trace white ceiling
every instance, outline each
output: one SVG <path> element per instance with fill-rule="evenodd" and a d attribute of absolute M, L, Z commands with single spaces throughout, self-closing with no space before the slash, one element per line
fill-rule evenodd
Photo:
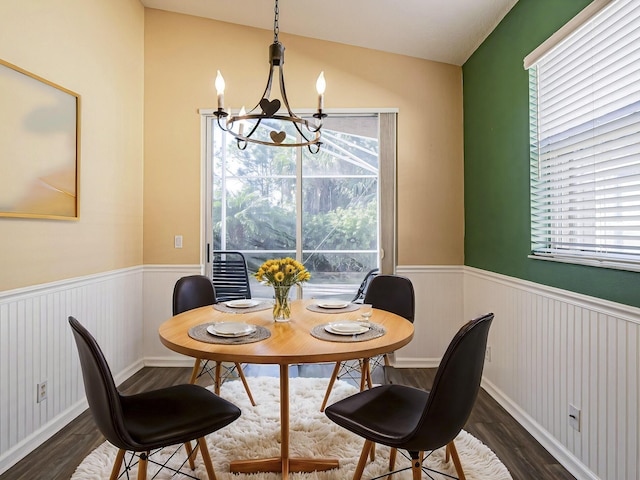
<path fill-rule="evenodd" d="M 279 0 L 279 27 L 281 32 L 401 54 L 458 65 L 462 65 L 515 4 L 518 0 Z M 210 18 L 227 22 L 272 30 L 274 17 L 274 2 L 270 0 L 140 0 L 147 7 Z"/>

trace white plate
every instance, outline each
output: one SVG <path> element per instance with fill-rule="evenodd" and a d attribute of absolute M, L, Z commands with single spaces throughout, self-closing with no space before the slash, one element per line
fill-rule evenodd
<path fill-rule="evenodd" d="M 256 326 L 237 322 L 225 322 L 216 324 L 207 327 L 207 332 L 213 335 L 219 336 L 230 337 L 237 337 L 251 334 L 256 330 Z"/>
<path fill-rule="evenodd" d="M 348 307 L 349 303 L 341 300 L 322 300 L 324 301 L 319 301 L 317 302 L 317 306 L 321 308 L 332 309 L 336 309 Z"/>
<path fill-rule="evenodd" d="M 248 308 L 256 306 L 261 302 L 251 299 L 236 299 L 238 300 L 234 300 L 225 302 L 225 305 L 232 308 Z"/>
<path fill-rule="evenodd" d="M 325 329 L 326 331 L 333 334 L 344 335 L 352 335 L 365 333 L 369 330 L 369 326 L 364 326 L 356 322 L 338 322 L 334 323 L 326 324 Z"/>

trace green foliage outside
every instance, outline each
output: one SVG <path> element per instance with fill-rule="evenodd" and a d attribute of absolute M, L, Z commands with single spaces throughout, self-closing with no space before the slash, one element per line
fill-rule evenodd
<path fill-rule="evenodd" d="M 312 275 L 312 282 L 327 283 L 359 283 L 364 273 L 377 266 L 378 209 L 377 204 L 377 139 L 335 134 L 333 141 L 341 144 L 337 149 L 326 145 L 317 156 L 303 155 L 302 160 L 296 160 L 297 149 L 249 146 L 245 151 L 239 151 L 232 142 L 223 153 L 219 148 L 215 156 L 213 186 L 214 250 L 223 249 L 222 235 L 225 237 L 224 249 L 245 251 L 250 271 L 255 271 L 266 259 L 287 256 L 296 257 L 296 161 L 303 161 L 302 198 L 302 232 L 303 262 Z M 345 149 L 358 155 L 350 154 L 347 162 L 342 160 Z"/>

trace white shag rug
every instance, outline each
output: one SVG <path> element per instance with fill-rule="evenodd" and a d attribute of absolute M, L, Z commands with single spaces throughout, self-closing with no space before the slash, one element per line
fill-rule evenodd
<path fill-rule="evenodd" d="M 252 407 L 240 381 L 225 382 L 221 389 L 221 396 L 236 404 L 242 411 L 241 417 L 233 423 L 207 437 L 207 442 L 218 480 L 281 480 L 280 473 L 235 474 L 229 473 L 229 461 L 234 460 L 280 456 L 279 379 L 270 377 L 251 377 L 248 381 L 257 406 Z M 351 480 L 364 440 L 333 423 L 319 410 L 329 379 L 305 378 L 291 378 L 290 385 L 290 457 L 331 457 L 339 459 L 340 468 L 323 472 L 301 473 L 290 473 L 291 480 Z M 511 476 L 506 468 L 489 448 L 463 430 L 456 439 L 455 443 L 467 480 L 512 480 Z M 108 480 L 117 449 L 106 441 L 86 457 L 72 476 L 72 480 Z M 389 447 L 376 445 L 376 461 L 365 467 L 363 478 L 378 476 L 388 471 Z M 444 447 L 428 457 L 427 466 L 457 477 L 452 461 L 444 464 Z M 336 381 L 330 403 L 358 392 L 356 388 L 343 381 Z M 198 453 L 195 472 L 185 466 L 187 473 L 201 479 L 207 479 L 206 471 Z M 172 471 L 164 470 L 154 477 L 159 480 L 189 478 L 179 474 L 172 477 Z M 184 448 L 181 448 L 170 464 L 177 468 L 184 460 Z M 398 452 L 396 468 L 410 466 L 409 462 Z M 397 480 L 411 480 L 411 470 L 393 476 Z M 147 478 L 152 478 L 158 468 L 149 462 Z M 163 463 L 164 450 L 151 457 Z M 129 472 L 129 478 L 136 478 L 136 467 Z M 448 477 L 432 474 L 434 479 L 443 479 Z M 128 478 L 124 472 L 120 478 Z"/>

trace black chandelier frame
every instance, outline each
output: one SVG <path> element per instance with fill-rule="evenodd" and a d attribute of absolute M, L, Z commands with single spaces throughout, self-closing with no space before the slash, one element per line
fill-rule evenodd
<path fill-rule="evenodd" d="M 274 33 L 274 41 L 269 48 L 269 59 L 270 69 L 266 87 L 260 100 L 252 110 L 245 114 L 232 115 L 219 104 L 218 109 L 212 113 L 217 117 L 218 126 L 224 131 L 234 136 L 236 140 L 237 146 L 240 150 L 246 149 L 248 143 L 270 146 L 287 147 L 307 147 L 312 154 L 318 153 L 322 144 L 320 140 L 323 121 L 327 116 L 323 111 L 323 92 L 319 92 L 318 110 L 312 116 L 318 121 L 314 122 L 298 116 L 291 109 L 286 93 L 283 68 L 285 46 L 278 41 L 279 25 L 279 15 L 278 0 L 275 0 Z M 263 121 L 271 119 L 286 122 L 293 125 L 300 136 L 296 142 L 285 142 L 287 135 L 284 130 L 276 131 L 272 129 L 269 133 L 270 141 L 258 139 L 253 136 Z M 278 69 L 278 78 L 282 101 L 277 99 L 270 100 L 273 79 L 276 68 Z M 244 134 L 244 124 L 248 121 L 254 121 L 248 133 Z M 287 113 L 279 113 L 283 103 Z M 238 130 L 234 130 L 235 125 L 239 125 Z"/>

